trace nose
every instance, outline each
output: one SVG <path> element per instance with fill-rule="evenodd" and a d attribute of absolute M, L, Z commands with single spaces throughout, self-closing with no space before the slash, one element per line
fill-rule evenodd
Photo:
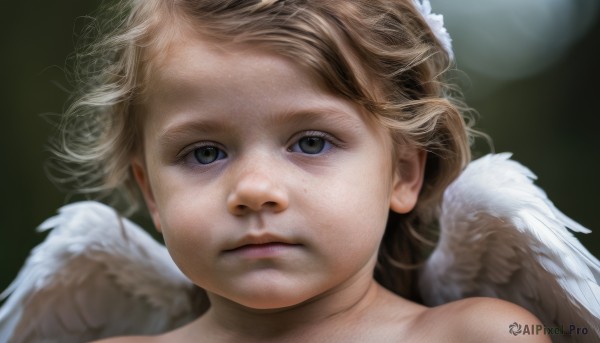
<path fill-rule="evenodd" d="M 228 210 L 235 215 L 242 215 L 254 212 L 265 211 L 280 212 L 286 209 L 289 201 L 288 196 L 284 189 L 278 185 L 269 173 L 256 171 L 239 175 L 232 191 L 228 196 L 227 201 Z"/>

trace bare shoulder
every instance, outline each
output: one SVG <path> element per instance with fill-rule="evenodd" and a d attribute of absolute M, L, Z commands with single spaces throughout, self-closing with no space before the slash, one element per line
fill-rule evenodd
<path fill-rule="evenodd" d="M 538 318 L 525 309 L 512 303 L 492 298 L 476 297 L 478 298 L 469 298 L 450 303 L 430 309 L 422 313 L 417 323 L 418 327 L 437 327 L 433 335 L 443 338 L 443 341 L 472 342 L 550 342 L 549 336 L 543 334 L 541 323 Z M 524 334 L 522 327 L 541 328 L 536 334 L 528 329 L 528 334 Z"/>

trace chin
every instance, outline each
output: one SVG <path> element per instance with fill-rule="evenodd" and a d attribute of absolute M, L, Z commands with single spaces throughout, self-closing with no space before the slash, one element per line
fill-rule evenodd
<path fill-rule="evenodd" d="M 314 289 L 308 289 L 299 286 L 303 285 L 302 282 L 297 281 L 292 284 L 285 282 L 278 283 L 272 282 L 252 283 L 248 282 L 244 283 L 240 283 L 231 288 L 221 288 L 216 294 L 240 305 L 250 309 L 259 310 L 275 310 L 293 307 L 308 301 L 320 293 Z M 223 292 L 224 289 L 228 290 Z"/>
<path fill-rule="evenodd" d="M 257 292 L 244 292 L 228 299 L 248 308 L 258 310 L 274 310 L 290 308 L 298 305 L 310 299 L 311 296 L 303 294 L 292 288 L 281 291 L 275 291 L 271 288 L 268 290 L 264 290 Z"/>

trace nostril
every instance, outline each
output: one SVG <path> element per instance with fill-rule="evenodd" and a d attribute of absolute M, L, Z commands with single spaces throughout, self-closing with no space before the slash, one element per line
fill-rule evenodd
<path fill-rule="evenodd" d="M 270 208 L 277 207 L 277 203 L 272 201 L 269 201 L 264 203 L 264 206 Z"/>

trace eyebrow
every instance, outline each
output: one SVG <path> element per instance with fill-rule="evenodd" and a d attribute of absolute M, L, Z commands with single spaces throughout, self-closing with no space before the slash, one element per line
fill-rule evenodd
<path fill-rule="evenodd" d="M 302 124 L 308 122 L 325 122 L 338 125 L 338 129 L 350 129 L 357 126 L 360 118 L 356 118 L 342 110 L 334 107 L 319 107 L 315 108 L 311 108 L 299 110 L 287 111 L 273 116 L 270 120 L 276 125 L 287 125 L 292 126 Z"/>
<path fill-rule="evenodd" d="M 359 118 L 355 118 L 351 115 L 340 109 L 329 107 L 320 107 L 299 110 L 287 111 L 271 115 L 267 120 L 272 126 L 287 126 L 291 127 L 300 125 L 308 122 L 321 123 L 327 123 L 334 126 L 339 130 L 351 130 L 357 127 Z M 179 137 L 191 134 L 202 134 L 217 133 L 225 131 L 231 131 L 232 124 L 223 119 L 209 119 L 200 119 L 184 120 L 169 126 L 157 136 L 161 145 L 170 143 L 177 140 Z"/>
<path fill-rule="evenodd" d="M 159 146 L 169 146 L 170 144 L 178 142 L 179 138 L 194 134 L 205 134 L 218 132 L 226 129 L 226 125 L 223 125 L 220 121 L 208 120 L 184 120 L 173 125 L 169 125 L 166 129 L 159 133 L 157 137 Z"/>

